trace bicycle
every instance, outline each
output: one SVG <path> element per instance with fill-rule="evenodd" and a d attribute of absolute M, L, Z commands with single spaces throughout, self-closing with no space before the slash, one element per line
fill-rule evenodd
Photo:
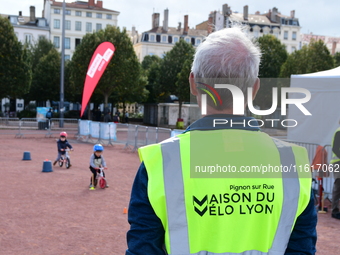
<path fill-rule="evenodd" d="M 65 166 L 67 169 L 71 166 L 69 152 L 71 151 L 68 147 L 66 150 L 65 148 L 65 153 L 66 154 L 62 155 L 61 156 L 58 163 L 61 168 L 65 162 Z"/>
<path fill-rule="evenodd" d="M 106 179 L 105 179 L 103 170 L 108 168 L 104 167 L 102 167 L 97 169 L 97 172 L 95 180 L 93 180 L 93 176 L 92 174 L 91 180 L 93 184 L 93 187 L 90 188 L 90 190 L 94 190 L 99 182 L 99 187 L 103 189 L 107 187 L 107 184 Z"/>

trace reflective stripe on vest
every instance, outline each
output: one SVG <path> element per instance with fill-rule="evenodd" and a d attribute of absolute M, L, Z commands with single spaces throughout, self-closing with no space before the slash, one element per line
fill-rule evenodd
<path fill-rule="evenodd" d="M 184 229 L 183 226 L 187 226 L 186 209 L 184 195 L 184 187 L 180 154 L 179 139 L 174 139 L 172 142 L 162 143 L 161 146 L 163 161 L 164 189 L 165 188 L 167 212 L 168 216 L 169 236 L 170 240 L 171 254 L 191 255 L 189 245 L 188 229 Z M 298 205 L 300 183 L 297 172 L 283 172 L 282 180 L 283 184 L 283 191 L 284 197 L 281 215 L 272 246 L 268 253 L 254 250 L 237 253 L 214 253 L 205 251 L 201 251 L 194 254 L 201 255 L 253 255 L 266 255 L 264 254 L 276 255 L 283 254 L 286 248 L 294 222 Z M 294 155 L 291 147 L 284 144 L 280 140 L 273 139 L 276 146 L 280 154 L 281 162 L 282 166 L 286 166 L 295 165 Z"/>
<path fill-rule="evenodd" d="M 332 152 L 332 157 L 330 161 L 331 164 L 333 164 L 339 161 L 340 161 L 340 157 L 339 159 L 333 151 Z M 332 143 L 331 145 L 332 147 L 330 148 L 333 148 L 334 142 L 334 140 L 336 133 L 340 131 L 340 128 L 338 128 L 335 132 L 332 139 Z"/>

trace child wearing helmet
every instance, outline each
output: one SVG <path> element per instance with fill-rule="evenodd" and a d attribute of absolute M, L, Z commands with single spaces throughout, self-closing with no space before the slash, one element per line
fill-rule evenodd
<path fill-rule="evenodd" d="M 93 154 L 91 154 L 90 161 L 90 167 L 89 167 L 92 173 L 92 176 L 89 188 L 90 190 L 94 190 L 95 188 L 93 184 L 93 179 L 95 182 L 97 174 L 97 170 L 102 167 L 106 167 L 106 163 L 104 158 L 102 154 L 104 150 L 104 147 L 100 144 L 95 144 L 93 148 Z M 106 188 L 110 187 L 107 184 L 106 183 Z M 105 174 L 103 170 L 103 174 L 105 178 Z"/>
<path fill-rule="evenodd" d="M 60 160 L 61 156 L 65 154 L 66 152 L 64 151 L 68 148 L 72 150 L 73 150 L 73 148 L 71 144 L 67 141 L 67 134 L 66 132 L 62 132 L 61 131 L 59 140 L 57 141 L 58 155 L 56 159 L 53 164 L 54 166 Z"/>

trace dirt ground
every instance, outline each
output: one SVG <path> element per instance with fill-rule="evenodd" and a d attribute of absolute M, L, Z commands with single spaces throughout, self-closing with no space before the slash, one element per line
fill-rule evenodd
<path fill-rule="evenodd" d="M 57 154 L 55 138 L 16 138 L 12 135 L 0 135 L 1 145 L 0 159 L 4 166 L 0 168 L 1 175 L 0 196 L 0 254 L 15 255 L 98 255 L 114 254 L 123 255 L 126 249 L 126 233 L 129 227 L 127 220 L 127 214 L 122 213 L 128 205 L 132 183 L 139 164 L 138 154 L 125 149 L 123 145 L 105 146 L 104 155 L 109 169 L 105 171 L 109 187 L 103 190 L 97 187 L 96 191 L 89 191 L 88 186 L 91 173 L 88 167 L 93 144 L 80 142 L 74 139 L 68 141 L 75 147 L 71 155 L 72 168 L 68 169 L 57 166 L 53 166 L 53 172 L 42 172 L 43 161 L 47 159 L 53 162 Z M 319 214 L 317 255 L 334 255 L 339 254 L 340 244 L 337 237 L 340 226 L 340 220 L 332 219 L 329 212 L 325 214 Z M 31 161 L 22 161 L 24 151 L 30 151 Z"/>

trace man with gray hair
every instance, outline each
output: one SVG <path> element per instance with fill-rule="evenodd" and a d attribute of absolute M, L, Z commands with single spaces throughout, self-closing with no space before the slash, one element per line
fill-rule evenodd
<path fill-rule="evenodd" d="M 242 254 L 246 255 L 315 254 L 316 232 L 316 213 L 311 192 L 311 174 L 294 170 L 309 163 L 307 154 L 304 148 L 275 139 L 260 131 L 256 120 L 243 114 L 247 104 L 243 96 L 249 94 L 250 100 L 254 99 L 260 87 L 258 75 L 261 54 L 259 48 L 237 27 L 213 32 L 197 48 L 189 78 L 191 93 L 196 97 L 203 117 L 195 122 L 183 133 L 160 143 L 139 148 L 139 154 L 142 162 L 135 179 L 132 190 L 128 218 L 131 227 L 127 234 L 128 249 L 126 255 L 162 254 L 185 255 Z"/>

